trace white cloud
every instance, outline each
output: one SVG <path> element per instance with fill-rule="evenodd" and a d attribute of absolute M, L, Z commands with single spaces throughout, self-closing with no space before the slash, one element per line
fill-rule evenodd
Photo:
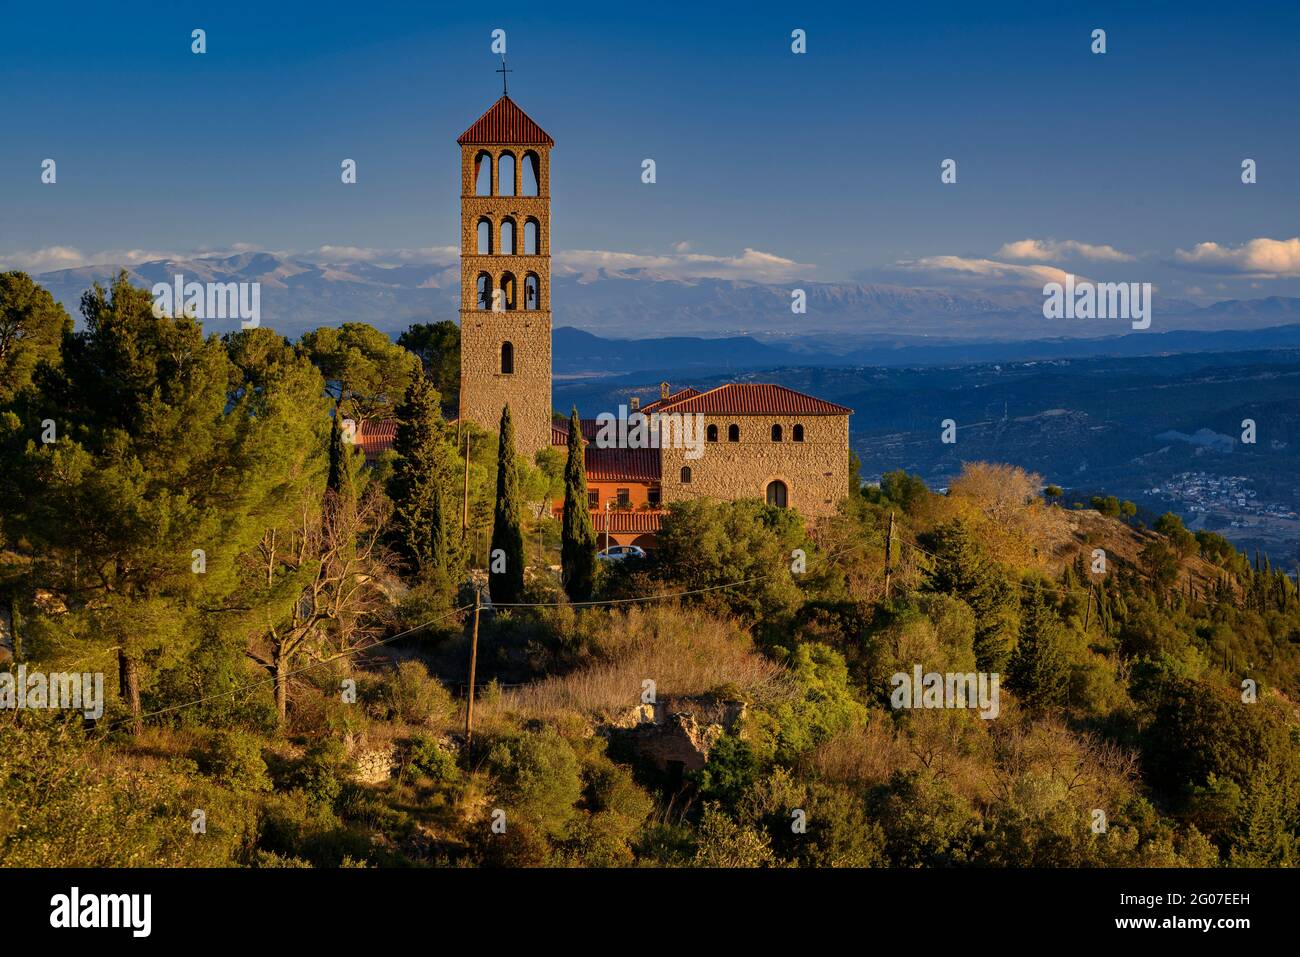
<path fill-rule="evenodd" d="M 570 250 L 559 252 L 555 257 L 556 272 L 586 277 L 598 273 L 632 275 L 648 272 L 660 277 L 679 279 L 712 278 L 751 280 L 761 282 L 781 282 L 805 276 L 817 267 L 747 247 L 740 256 L 725 257 L 678 251 L 669 255 L 654 255 L 598 250 Z"/>
<path fill-rule="evenodd" d="M 1048 282 L 1064 282 L 1067 272 L 1053 266 L 1012 264 L 989 259 L 944 255 L 897 262 L 896 267 L 913 273 L 932 273 L 943 278 L 985 283 L 993 281 L 1039 287 Z"/>
<path fill-rule="evenodd" d="M 0 268 L 22 270 L 33 274 L 92 265 L 125 265 L 130 266 L 149 261 L 179 257 L 173 253 L 139 249 L 121 250 L 109 250 L 93 253 L 84 253 L 75 247 L 65 246 L 53 246 L 35 250 L 0 254 Z"/>
<path fill-rule="evenodd" d="M 1100 261 L 1117 262 L 1133 261 L 1135 257 L 1118 250 L 1109 245 L 1095 245 L 1072 240 L 1059 241 L 1055 240 L 1025 239 L 1004 244 L 995 255 L 1016 260 L 1043 261 L 1074 257 Z"/>
<path fill-rule="evenodd" d="M 1198 243 L 1190 250 L 1176 250 L 1175 261 L 1190 268 L 1212 273 L 1237 273 L 1260 278 L 1300 277 L 1300 238 L 1277 240 L 1266 238 L 1257 238 L 1235 247 L 1226 246 L 1213 242 Z"/>

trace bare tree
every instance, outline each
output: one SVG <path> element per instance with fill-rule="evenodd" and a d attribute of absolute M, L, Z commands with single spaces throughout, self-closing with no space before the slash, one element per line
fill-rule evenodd
<path fill-rule="evenodd" d="M 266 670 L 274 680 L 276 708 L 282 724 L 287 716 L 288 690 L 293 667 L 301 657 L 317 662 L 355 650 L 385 631 L 388 622 L 391 557 L 380 542 L 387 508 L 380 492 L 372 490 L 358 502 L 350 496 L 328 493 L 323 510 L 312 498 L 305 498 L 291 527 L 267 529 L 255 549 L 246 556 L 247 569 L 257 575 L 261 594 L 251 617 L 249 656 Z"/>

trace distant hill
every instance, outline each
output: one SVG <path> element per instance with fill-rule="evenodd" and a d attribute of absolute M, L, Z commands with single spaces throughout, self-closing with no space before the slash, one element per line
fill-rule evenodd
<path fill-rule="evenodd" d="M 1131 357 L 1210 352 L 1236 352 L 1300 348 L 1300 321 L 1292 325 L 1246 330 L 1147 332 L 1102 338 L 980 342 L 936 341 L 883 337 L 873 345 L 844 351 L 833 343 L 812 337 L 784 343 L 750 337 L 623 339 L 603 338 L 582 330 L 562 326 L 554 331 L 553 360 L 556 375 L 613 374 L 653 371 L 690 373 L 704 369 L 709 376 L 734 371 L 794 366 L 851 367 L 866 366 L 894 368 L 1100 357 Z"/>

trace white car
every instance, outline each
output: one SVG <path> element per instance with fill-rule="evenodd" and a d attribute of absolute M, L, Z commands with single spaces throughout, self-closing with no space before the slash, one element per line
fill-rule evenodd
<path fill-rule="evenodd" d="M 628 546 L 612 546 L 597 553 L 597 558 L 606 561 L 621 561 L 629 558 L 642 559 L 646 558 L 646 552 L 639 546 L 630 545 Z"/>

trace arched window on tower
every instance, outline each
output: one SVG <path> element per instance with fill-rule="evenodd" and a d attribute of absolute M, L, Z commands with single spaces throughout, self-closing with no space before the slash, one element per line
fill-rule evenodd
<path fill-rule="evenodd" d="M 514 196 L 516 191 L 516 158 L 511 152 L 503 152 L 500 156 L 498 162 L 498 190 L 500 196 Z"/>
<path fill-rule="evenodd" d="M 517 307 L 517 293 L 515 276 L 511 272 L 506 272 L 501 275 L 500 281 L 501 301 L 501 308 L 505 310 L 515 310 Z"/>
<path fill-rule="evenodd" d="M 774 442 L 781 442 L 783 439 L 783 432 L 781 424 L 773 424 L 771 427 L 771 440 Z"/>
<path fill-rule="evenodd" d="M 733 423 L 728 426 L 728 442 L 739 442 L 740 438 L 740 430 L 738 425 Z"/>
<path fill-rule="evenodd" d="M 803 424 L 794 424 L 792 431 L 793 433 L 792 437 L 794 442 L 803 442 L 805 437 L 804 428 Z"/>
<path fill-rule="evenodd" d="M 526 255 L 538 255 L 539 225 L 537 219 L 529 217 L 525 222 L 523 235 L 524 235 L 523 253 Z"/>
<path fill-rule="evenodd" d="M 479 219 L 477 225 L 477 253 L 480 255 L 490 255 L 492 252 L 492 226 L 491 221 L 485 217 Z"/>
<path fill-rule="evenodd" d="M 481 151 L 475 156 L 474 165 L 475 189 L 473 193 L 477 196 L 490 196 L 492 191 L 492 157 L 487 151 Z"/>
<path fill-rule="evenodd" d="M 683 466 L 680 471 L 680 480 L 681 484 L 690 484 L 692 480 L 692 469 L 688 466 Z"/>
<path fill-rule="evenodd" d="M 766 504 L 782 508 L 787 508 L 788 492 L 786 484 L 778 479 L 768 484 L 766 491 Z"/>
<path fill-rule="evenodd" d="M 514 359 L 513 344 L 508 341 L 504 341 L 501 346 L 500 369 L 501 373 L 505 375 L 509 375 L 514 373 Z"/>
<path fill-rule="evenodd" d="M 539 277 L 534 273 L 531 272 L 526 275 L 525 284 L 524 310 L 537 310 L 539 307 Z"/>
<path fill-rule="evenodd" d="M 716 424 L 707 425 L 706 434 L 706 441 L 713 443 L 718 442 L 718 428 Z"/>
<path fill-rule="evenodd" d="M 492 279 L 490 275 L 486 273 L 480 273 L 477 278 L 476 287 L 476 308 L 480 310 L 488 310 L 492 308 L 492 296 L 493 288 Z"/>
<path fill-rule="evenodd" d="M 527 196 L 539 196 L 540 167 L 538 154 L 531 150 L 523 153 L 520 175 L 520 195 Z"/>
<path fill-rule="evenodd" d="M 502 221 L 501 230 L 501 251 L 503 255 L 516 255 L 516 235 L 515 222 L 513 218 L 508 217 Z"/>

